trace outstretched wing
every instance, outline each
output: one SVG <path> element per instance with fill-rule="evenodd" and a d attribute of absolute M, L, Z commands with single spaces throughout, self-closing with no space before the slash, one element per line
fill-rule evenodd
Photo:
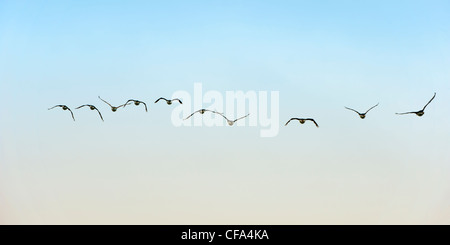
<path fill-rule="evenodd" d="M 47 109 L 50 110 L 57 107 L 62 107 L 65 105 L 56 105 L 50 108 Z"/>
<path fill-rule="evenodd" d="M 347 109 L 355 112 L 359 114 L 362 114 L 357 111 L 353 109 L 346 107 L 345 108 Z"/>
<path fill-rule="evenodd" d="M 429 104 L 430 104 L 433 99 L 435 98 L 436 94 L 435 92 L 434 95 L 429 102 L 424 106 L 422 110 L 426 110 L 425 109 L 428 105 Z"/>
<path fill-rule="evenodd" d="M 114 107 L 106 101 L 104 100 L 99 96 L 98 97 L 98 98 L 107 104 L 111 107 Z"/>
<path fill-rule="evenodd" d="M 205 113 L 206 111 L 217 114 L 224 116 L 223 113 L 222 113 L 215 111 L 207 109 L 204 109 Z"/>
<path fill-rule="evenodd" d="M 168 100 L 162 97 L 161 97 L 154 102 L 155 103 L 156 103 L 162 99 L 166 101 L 167 103 Z"/>
<path fill-rule="evenodd" d="M 200 111 L 200 110 L 194 112 L 193 113 L 184 119 L 185 120 L 187 120 L 188 119 L 196 113 Z"/>
<path fill-rule="evenodd" d="M 83 105 L 76 108 L 74 109 L 78 109 L 81 108 L 85 106 L 91 106 L 87 104 L 85 105 Z"/>
<path fill-rule="evenodd" d="M 180 99 L 176 98 L 177 99 L 172 99 L 172 101 L 178 101 L 181 105 L 182 103 L 182 101 Z"/>
<path fill-rule="evenodd" d="M 124 107 L 130 103 L 128 102 L 126 103 L 116 107 L 117 108 Z"/>
<path fill-rule="evenodd" d="M 374 108 L 380 104 L 378 102 L 377 104 L 366 111 L 365 114 L 367 113 Z"/>
<path fill-rule="evenodd" d="M 317 126 L 315 127 L 319 127 L 319 126 L 314 119 L 310 118 L 308 118 L 304 120 L 308 120 L 311 121 Z"/>
<path fill-rule="evenodd" d="M 128 104 L 130 101 L 133 102 L 136 100 L 130 99 L 124 104 L 124 108 L 127 104 L 128 106 Z"/>
<path fill-rule="evenodd" d="M 289 119 L 286 123 L 285 125 L 286 127 L 288 123 L 292 120 L 299 120 L 299 118 L 293 118 Z"/>
<path fill-rule="evenodd" d="M 69 107 L 68 109 L 70 112 L 74 121 L 75 121 L 75 119 L 73 113 Z"/>
<path fill-rule="evenodd" d="M 236 119 L 233 121 L 235 122 L 241 119 L 248 117 L 250 114 L 248 114 L 244 116 Z"/>
<path fill-rule="evenodd" d="M 404 113 L 395 113 L 398 115 L 410 114 L 414 114 L 418 112 L 406 112 Z"/>
<path fill-rule="evenodd" d="M 95 109 L 95 111 L 96 109 L 99 115 L 102 120 L 103 121 L 104 121 L 102 115 L 98 109 L 94 107 Z"/>
<path fill-rule="evenodd" d="M 226 117 L 226 116 L 221 113 L 210 111 L 217 114 L 218 114 L 228 121 L 230 120 Z"/>
<path fill-rule="evenodd" d="M 140 103 L 144 104 L 146 112 L 148 112 L 146 103 L 142 102 L 141 100 Z"/>

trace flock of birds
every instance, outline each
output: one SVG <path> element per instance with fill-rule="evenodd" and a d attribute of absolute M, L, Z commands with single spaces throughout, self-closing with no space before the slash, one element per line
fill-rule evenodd
<path fill-rule="evenodd" d="M 112 112 L 116 112 L 119 108 L 123 107 L 125 108 L 126 106 L 134 103 L 137 107 L 141 104 L 143 104 L 145 108 L 145 111 L 148 112 L 148 110 L 147 106 L 145 102 L 139 100 L 131 99 L 127 100 L 124 104 L 118 106 L 114 106 L 100 97 L 99 95 L 98 98 L 111 107 Z M 224 114 L 219 112 L 206 109 L 201 109 L 196 111 L 184 119 L 185 120 L 189 119 L 192 116 L 196 113 L 204 114 L 206 112 L 211 112 L 217 114 L 218 114 L 224 118 L 230 126 L 234 125 L 235 122 L 248 116 L 250 115 L 248 114 L 245 116 L 232 120 L 228 119 Z M 166 105 L 170 105 L 174 102 L 179 102 L 177 103 L 182 104 L 181 100 L 177 98 L 171 99 L 167 99 L 163 97 L 158 98 L 154 103 L 158 103 L 159 101 L 163 100 L 168 104 Z M 103 117 L 101 113 L 98 109 L 98 108 L 93 105 L 89 104 L 85 104 L 75 108 L 75 109 L 79 109 L 86 106 L 90 108 L 90 110 L 95 110 L 97 111 L 99 115 L 101 120 L 104 121 Z M 56 105 L 48 109 L 49 110 L 59 107 L 70 112 L 73 119 L 75 122 L 75 118 L 73 113 L 71 109 L 66 105 Z"/>
<path fill-rule="evenodd" d="M 233 120 L 228 119 L 224 114 L 219 112 L 207 109 L 201 109 L 194 112 L 190 115 L 184 119 L 185 121 L 197 113 L 204 114 L 205 112 L 209 112 L 220 115 L 227 121 L 228 125 L 233 126 L 236 121 L 243 119 L 249 116 L 250 114 L 241 117 Z M 143 104 L 147 113 L 148 111 L 147 106 L 145 102 L 139 100 L 131 99 L 127 100 L 124 104 L 117 106 L 113 106 L 109 103 L 98 96 L 98 98 L 111 107 L 112 112 L 116 112 L 120 108 L 134 103 L 137 107 L 138 105 Z M 425 108 L 432 102 L 436 95 L 435 92 L 433 96 L 429 101 L 421 110 L 401 113 L 396 113 L 397 115 L 414 114 L 420 117 L 424 115 Z M 304 124 L 307 121 L 312 121 L 318 128 L 319 126 L 316 121 L 312 118 L 291 118 L 286 122 L 285 127 L 293 120 L 297 120 L 300 124 Z M 379 105 L 379 103 L 366 110 L 363 114 L 351 108 L 345 107 L 347 109 L 353 111 L 357 113 L 361 119 L 365 118 L 367 113 L 371 110 Z M 173 99 L 167 99 L 162 97 L 158 99 L 153 103 L 157 103 L 162 100 L 163 100 L 169 105 L 176 101 L 180 104 L 182 104 L 181 100 L 177 98 Z M 75 109 L 79 109 L 87 106 L 91 110 L 96 110 L 98 113 L 102 121 L 104 121 L 102 115 L 98 109 L 93 105 L 89 104 L 85 104 L 75 108 Z M 68 106 L 64 105 L 56 105 L 48 109 L 49 110 L 58 107 L 70 111 L 72 117 L 74 121 L 76 120 L 72 111 Z"/>
<path fill-rule="evenodd" d="M 147 106 L 145 102 L 139 100 L 131 99 L 127 100 L 124 104 L 118 106 L 114 106 L 100 97 L 99 95 L 98 98 L 111 107 L 112 112 L 116 112 L 119 108 L 124 107 L 124 108 L 128 105 L 134 103 L 137 107 L 141 104 L 143 104 L 145 108 L 145 111 L 148 112 Z M 75 108 L 75 109 L 79 109 L 83 107 L 87 106 L 92 110 L 96 110 L 98 113 L 102 121 L 104 121 L 104 120 L 101 113 L 98 109 L 98 108 L 93 105 L 89 104 L 85 104 Z M 72 117 L 75 122 L 75 118 L 74 115 L 72 111 L 68 106 L 64 105 L 56 105 L 52 107 L 47 110 L 50 110 L 57 107 L 63 108 L 61 109 L 70 111 Z M 155 101 L 155 103 L 157 103 L 161 100 L 165 100 L 168 105 L 171 105 L 173 101 L 178 101 L 182 105 L 182 101 L 178 99 L 173 99 L 169 100 L 165 98 L 162 97 Z"/>

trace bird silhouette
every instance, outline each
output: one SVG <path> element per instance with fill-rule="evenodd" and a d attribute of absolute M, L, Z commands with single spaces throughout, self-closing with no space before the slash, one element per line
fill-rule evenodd
<path fill-rule="evenodd" d="M 429 105 L 428 104 L 432 103 L 430 102 L 435 98 L 436 94 L 435 92 L 433 96 L 430 100 L 423 108 L 422 110 L 417 111 L 413 112 L 397 113 L 395 114 L 399 115 L 410 114 L 415 114 L 420 117 L 424 115 L 425 111 L 424 113 L 425 108 Z"/>
<path fill-rule="evenodd" d="M 112 106 L 111 104 L 104 100 L 99 96 L 98 97 L 98 98 L 110 106 L 112 111 L 114 112 L 121 107 L 124 107 L 126 104 L 121 105 L 116 107 L 117 106 Z"/>
<path fill-rule="evenodd" d="M 228 124 L 231 126 L 233 126 L 235 122 L 246 117 L 250 115 L 251 114 L 248 114 L 242 117 L 238 118 L 234 120 L 229 120 L 227 117 L 220 113 L 217 113 L 226 119 Z"/>
<path fill-rule="evenodd" d="M 359 113 L 360 118 L 363 119 L 365 118 L 367 113 L 374 108 L 379 105 L 379 103 L 369 109 L 364 113 L 361 113 L 353 109 L 346 107 L 345 108 L 349 110 L 351 110 L 357 113 L 358 115 Z"/>
<path fill-rule="evenodd" d="M 73 113 L 70 108 L 65 105 L 56 105 L 50 108 L 47 109 L 50 110 L 57 107 L 60 107 L 64 110 L 69 110 L 71 114 L 74 121 L 75 121 L 75 119 Z"/>
<path fill-rule="evenodd" d="M 102 116 L 99 110 L 94 106 L 89 104 L 85 104 L 85 105 L 80 106 L 74 109 L 79 109 L 83 107 L 87 106 L 91 109 L 89 110 L 96 110 L 98 113 L 102 121 L 104 121 Z"/>
<path fill-rule="evenodd" d="M 178 98 L 169 100 L 165 98 L 161 97 L 154 102 L 155 103 L 156 103 L 161 100 L 165 100 L 168 105 L 171 105 L 173 101 L 178 101 L 181 105 L 182 103 L 183 102 L 179 99 Z"/>
<path fill-rule="evenodd" d="M 196 113 L 204 114 L 204 113 L 208 111 L 209 112 L 210 112 L 224 116 L 221 114 L 223 113 L 219 113 L 219 112 L 206 109 L 202 109 L 198 110 L 194 112 L 183 120 L 186 120 L 192 116 Z"/>
<path fill-rule="evenodd" d="M 128 105 L 129 102 L 135 102 L 133 103 L 137 106 L 141 104 L 141 103 L 144 104 L 146 112 L 148 112 L 146 103 L 145 103 L 142 101 L 131 99 L 127 101 L 124 105 L 125 108 L 127 104 Z"/>
<path fill-rule="evenodd" d="M 286 122 L 285 126 L 287 126 L 288 123 L 292 120 L 297 120 L 302 124 L 303 124 L 307 121 L 311 121 L 317 126 L 315 127 L 319 127 L 319 126 L 314 119 L 310 118 L 291 118 L 290 120 Z"/>

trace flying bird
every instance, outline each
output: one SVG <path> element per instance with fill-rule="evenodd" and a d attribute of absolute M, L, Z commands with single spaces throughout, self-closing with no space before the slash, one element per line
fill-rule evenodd
<path fill-rule="evenodd" d="M 48 109 L 49 110 L 50 110 L 56 107 L 60 107 L 64 110 L 69 110 L 71 114 L 74 121 L 75 121 L 75 119 L 73 113 L 70 108 L 65 105 L 55 105 L 55 106 Z"/>
<path fill-rule="evenodd" d="M 424 109 L 415 112 L 411 112 L 399 113 L 395 113 L 398 115 L 411 114 L 415 114 L 420 117 L 424 115 L 425 111 L 424 113 L 425 108 L 431 103 L 431 101 L 435 98 L 436 94 L 435 92 L 433 96 L 430 100 L 423 108 Z"/>
<path fill-rule="evenodd" d="M 364 113 L 361 113 L 353 109 L 346 107 L 345 108 L 349 110 L 351 110 L 357 113 L 358 115 L 359 113 L 360 118 L 363 119 L 365 118 L 367 113 L 374 108 L 379 105 L 379 103 L 369 109 Z"/>
<path fill-rule="evenodd" d="M 163 100 L 165 100 L 168 105 L 171 105 L 173 101 L 178 101 L 181 105 L 182 103 L 183 102 L 179 99 L 178 98 L 169 100 L 165 98 L 161 97 L 154 102 L 155 103 L 156 103 L 162 99 Z"/>
<path fill-rule="evenodd" d="M 233 126 L 235 122 L 246 117 L 250 115 L 251 114 L 248 114 L 242 117 L 238 118 L 234 120 L 230 120 L 222 114 L 221 113 L 217 113 L 219 114 L 226 119 L 228 124 L 231 126 Z"/>
<path fill-rule="evenodd" d="M 194 112 L 183 120 L 186 120 L 192 116 L 196 113 L 199 112 L 201 114 L 203 114 L 207 111 L 218 114 L 223 116 L 223 114 L 218 112 L 206 109 L 202 109 L 198 110 Z"/>
<path fill-rule="evenodd" d="M 286 122 L 285 126 L 287 126 L 288 123 L 292 120 L 297 120 L 302 124 L 303 124 L 307 121 L 311 121 L 317 126 L 315 127 L 319 127 L 319 126 L 314 119 L 310 118 L 291 118 L 290 120 Z"/>
<path fill-rule="evenodd" d="M 111 109 L 113 112 L 117 111 L 117 109 L 126 105 L 126 104 L 121 105 L 116 107 L 111 105 L 111 104 L 104 100 L 99 96 L 97 97 L 100 99 L 111 107 Z"/>
<path fill-rule="evenodd" d="M 135 102 L 133 103 L 137 106 L 141 104 L 141 103 L 144 104 L 146 112 L 148 112 L 146 103 L 145 103 L 142 101 L 132 99 L 128 100 L 125 104 L 124 106 L 125 108 L 127 104 L 128 105 L 129 102 Z"/>
<path fill-rule="evenodd" d="M 87 106 L 91 109 L 89 110 L 97 110 L 98 113 L 102 121 L 104 121 L 102 116 L 100 112 L 96 107 L 92 105 L 86 104 L 87 105 L 83 105 L 76 108 L 74 109 L 77 109 Z"/>

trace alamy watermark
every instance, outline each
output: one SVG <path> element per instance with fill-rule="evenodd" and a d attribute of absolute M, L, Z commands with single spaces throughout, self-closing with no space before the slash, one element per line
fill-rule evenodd
<path fill-rule="evenodd" d="M 173 125 L 177 127 L 184 126 L 206 126 L 210 127 L 215 126 L 241 126 L 260 127 L 260 137 L 273 137 L 277 135 L 279 131 L 279 91 L 270 91 L 270 100 L 268 91 L 227 91 L 224 93 L 214 90 L 209 90 L 203 93 L 202 83 L 194 83 L 194 89 L 193 94 L 186 91 L 177 91 L 173 93 L 172 98 L 180 98 L 184 103 L 176 106 L 172 112 L 171 119 Z M 216 113 L 197 113 L 189 117 L 193 113 L 202 109 L 218 112 Z M 234 122 L 233 124 L 233 120 L 246 116 L 248 116 Z M 227 121 L 224 117 L 231 119 Z"/>

